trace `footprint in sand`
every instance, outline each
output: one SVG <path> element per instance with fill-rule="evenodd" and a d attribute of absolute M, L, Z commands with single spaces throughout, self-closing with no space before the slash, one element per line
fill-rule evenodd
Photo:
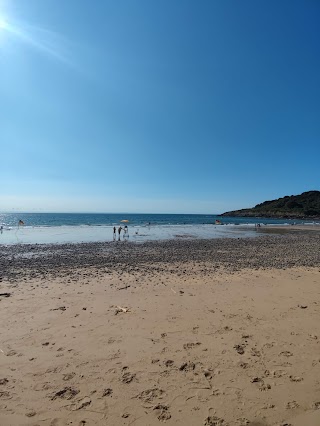
<path fill-rule="evenodd" d="M 287 357 L 290 357 L 294 355 L 289 351 L 281 351 L 279 355 Z"/>
<path fill-rule="evenodd" d="M 239 426 L 246 426 L 250 424 L 251 423 L 248 419 L 244 418 L 239 418 L 238 420 L 237 418 L 237 423 L 235 423 Z"/>
<path fill-rule="evenodd" d="M 294 409 L 299 407 L 299 404 L 295 401 L 291 401 L 287 403 L 286 406 L 287 409 Z"/>
<path fill-rule="evenodd" d="M 170 419 L 171 417 L 171 415 L 169 411 L 169 406 L 167 405 L 162 404 L 158 404 L 153 407 L 153 410 L 157 411 L 157 417 L 159 421 L 166 421 Z"/>
<path fill-rule="evenodd" d="M 258 389 L 261 391 L 266 391 L 272 388 L 270 384 L 266 384 L 263 379 L 258 377 L 254 377 L 251 381 L 251 383 L 257 383 L 258 385 Z"/>
<path fill-rule="evenodd" d="M 216 417 L 217 416 L 208 416 L 205 420 L 204 422 L 204 426 L 228 426 L 224 419 Z"/>
<path fill-rule="evenodd" d="M 11 399 L 12 398 L 9 392 L 5 391 L 1 391 L 0 394 L 0 399 L 7 400 Z"/>
<path fill-rule="evenodd" d="M 299 382 L 303 381 L 303 378 L 302 378 L 298 376 L 294 376 L 290 375 L 290 377 L 289 375 L 290 381 L 295 382 Z"/>
<path fill-rule="evenodd" d="M 249 364 L 245 362 L 240 362 L 239 365 L 239 367 L 244 368 L 242 369 L 246 369 L 249 368 Z"/>
<path fill-rule="evenodd" d="M 261 352 L 255 348 L 252 348 L 251 350 L 251 354 L 252 356 L 261 357 Z"/>
<path fill-rule="evenodd" d="M 121 379 L 122 383 L 128 384 L 132 382 L 135 378 L 136 376 L 137 375 L 129 372 L 125 372 L 124 374 L 123 372 Z"/>
<path fill-rule="evenodd" d="M 280 378 L 286 375 L 287 374 L 286 371 L 282 370 L 275 370 L 272 372 L 272 376 L 275 378 Z"/>
<path fill-rule="evenodd" d="M 63 375 L 63 380 L 66 381 L 71 380 L 75 375 L 75 373 L 73 372 L 69 373 L 67 373 Z"/>
<path fill-rule="evenodd" d="M 102 397 L 111 396 L 112 396 L 113 390 L 111 388 L 108 388 L 104 389 L 102 393 Z"/>
<path fill-rule="evenodd" d="M 180 371 L 192 371 L 194 370 L 196 366 L 195 363 L 191 362 L 184 362 L 179 368 Z"/>
<path fill-rule="evenodd" d="M 201 345 L 201 343 L 199 342 L 195 342 L 197 343 L 187 343 L 183 345 L 183 347 L 185 350 L 192 349 L 196 347 Z"/>
<path fill-rule="evenodd" d="M 146 403 L 148 402 L 152 402 L 153 400 L 157 398 L 161 398 L 164 393 L 165 392 L 161 389 L 157 388 L 151 388 L 153 389 L 148 389 L 143 391 L 136 396 L 136 397 Z"/>
<path fill-rule="evenodd" d="M 55 393 L 51 398 L 51 400 L 54 400 L 58 398 L 65 399 L 69 400 L 74 398 L 80 391 L 74 388 L 70 387 L 65 387 L 65 388 Z"/>
<path fill-rule="evenodd" d="M 90 398 L 86 396 L 75 404 L 72 408 L 73 411 L 79 410 L 88 406 L 91 404 L 91 400 Z"/>
<path fill-rule="evenodd" d="M 238 345 L 234 345 L 234 349 L 236 350 L 238 354 L 243 355 L 245 352 L 245 347 L 246 346 L 242 345 L 236 344 Z"/>

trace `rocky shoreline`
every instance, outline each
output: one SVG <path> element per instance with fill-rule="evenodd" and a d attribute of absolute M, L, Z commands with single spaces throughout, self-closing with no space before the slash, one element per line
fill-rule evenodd
<path fill-rule="evenodd" d="M 102 273 L 145 271 L 158 274 L 169 269 L 176 263 L 200 266 L 202 273 L 222 269 L 235 271 L 247 268 L 256 269 L 274 268 L 279 269 L 294 267 L 320 267 L 320 233 L 300 233 L 299 234 L 265 235 L 255 238 L 198 240 L 172 240 L 139 244 L 129 243 L 93 243 L 50 245 L 22 245 L 0 246 L 0 281 L 7 280 L 14 282 L 22 279 L 45 278 L 48 274 L 54 277 L 63 274 L 76 274 L 78 270 L 86 269 L 88 275 L 94 274 L 93 270 L 97 270 Z"/>

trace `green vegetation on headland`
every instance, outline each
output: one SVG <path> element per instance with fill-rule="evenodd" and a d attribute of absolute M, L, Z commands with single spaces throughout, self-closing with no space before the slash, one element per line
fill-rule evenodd
<path fill-rule="evenodd" d="M 310 191 L 297 195 L 287 196 L 274 200 L 266 201 L 251 208 L 227 212 L 222 214 L 221 216 L 239 217 L 260 217 L 277 218 L 318 219 L 320 218 L 320 191 Z"/>

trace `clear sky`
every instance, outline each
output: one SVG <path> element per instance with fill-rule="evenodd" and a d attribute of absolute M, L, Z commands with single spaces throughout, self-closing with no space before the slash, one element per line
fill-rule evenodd
<path fill-rule="evenodd" d="M 120 212 L 217 213 L 233 209 L 252 206 L 262 201 L 320 188 L 320 0 L 160 0 L 0 0 L 0 211 Z"/>

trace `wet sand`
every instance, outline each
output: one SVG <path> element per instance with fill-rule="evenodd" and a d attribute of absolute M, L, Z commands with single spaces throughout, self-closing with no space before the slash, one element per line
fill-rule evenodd
<path fill-rule="evenodd" d="M 0 246 L 0 317 L 2 326 L 0 350 L 0 425 L 162 425 L 261 425 L 320 425 L 320 236 L 316 233 L 293 234 L 263 237 L 255 239 L 183 240 L 141 244 L 89 244 L 50 246 Z"/>

